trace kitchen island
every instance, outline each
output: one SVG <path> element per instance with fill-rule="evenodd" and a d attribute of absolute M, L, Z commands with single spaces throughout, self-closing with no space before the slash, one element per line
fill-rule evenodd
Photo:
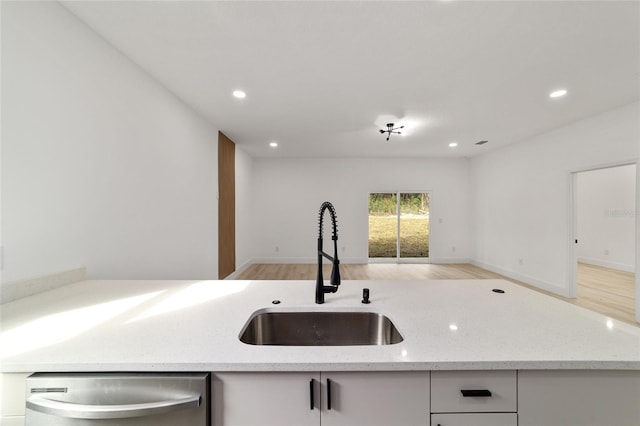
<path fill-rule="evenodd" d="M 562 394 L 593 380 L 608 387 L 604 394 L 617 395 L 618 382 L 624 382 L 619 389 L 633 399 L 640 396 L 640 329 L 502 280 L 382 281 L 344 281 L 337 293 L 327 295 L 325 305 L 314 304 L 314 281 L 178 281 L 90 280 L 76 283 L 2 305 L 1 359 L 3 373 L 117 371 L 157 372 L 202 371 L 227 380 L 226 390 L 234 390 L 234 380 L 250 374 L 266 378 L 312 373 L 311 381 L 323 382 L 325 373 L 385 375 L 385 380 L 425 380 L 433 398 L 434 381 L 455 382 L 458 373 L 463 378 L 485 373 L 506 375 L 506 388 L 518 386 L 518 395 L 538 394 L 536 381 L 557 378 L 567 379 L 549 386 Z M 263 346 L 241 343 L 239 335 L 254 313 L 268 311 L 310 311 L 367 311 L 383 314 L 393 322 L 404 339 L 400 343 L 377 346 Z M 617 397 L 605 405 L 625 416 L 619 424 L 640 425 L 640 411 Z M 527 403 L 520 400 L 505 412 L 520 416 L 520 424 L 527 424 Z M 362 288 L 370 288 L 371 304 L 362 304 Z M 432 415 L 452 415 L 450 409 L 432 411 Z M 252 377 L 251 383 L 267 383 Z M 428 414 L 429 402 L 423 402 Z"/>

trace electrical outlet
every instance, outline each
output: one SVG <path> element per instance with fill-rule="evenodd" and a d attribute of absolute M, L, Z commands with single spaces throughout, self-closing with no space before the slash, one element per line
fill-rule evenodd
<path fill-rule="evenodd" d="M 452 246 L 452 252 L 455 252 L 456 251 L 456 247 L 454 246 Z"/>
<path fill-rule="evenodd" d="M 604 250 L 604 255 L 609 255 L 609 250 L 607 249 Z"/>
<path fill-rule="evenodd" d="M 518 259 L 518 263 L 521 267 L 524 263 L 524 262 L 522 258 L 520 258 Z"/>
<path fill-rule="evenodd" d="M 279 252 L 279 246 L 275 246 L 275 247 L 274 251 L 277 252 Z"/>

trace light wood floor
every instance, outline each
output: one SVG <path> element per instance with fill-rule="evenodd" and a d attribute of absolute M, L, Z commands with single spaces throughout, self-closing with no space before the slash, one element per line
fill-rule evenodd
<path fill-rule="evenodd" d="M 534 290 L 636 326 L 640 326 L 635 320 L 635 294 L 634 285 L 635 275 L 631 273 L 584 264 L 578 264 L 578 297 L 574 299 L 565 298 L 469 264 L 340 264 L 341 279 L 350 280 L 413 280 L 436 279 L 504 279 Z M 314 280 L 316 276 L 316 265 L 308 264 L 254 264 L 239 273 L 235 279 L 268 280 Z M 323 268 L 324 277 L 329 277 L 331 265 L 326 263 Z"/>

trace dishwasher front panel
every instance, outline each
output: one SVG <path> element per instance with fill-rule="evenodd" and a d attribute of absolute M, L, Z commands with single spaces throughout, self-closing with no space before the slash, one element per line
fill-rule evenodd
<path fill-rule="evenodd" d="M 163 426 L 208 426 L 210 417 L 209 408 L 210 377 L 208 373 L 37 373 L 27 377 L 26 400 L 26 426 L 53 426 L 57 425 L 76 426 L 144 426 L 148 425 Z"/>

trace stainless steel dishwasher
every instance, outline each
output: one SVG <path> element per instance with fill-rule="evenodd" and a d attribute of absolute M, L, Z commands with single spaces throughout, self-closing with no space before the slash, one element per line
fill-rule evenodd
<path fill-rule="evenodd" d="M 79 426 L 91 425 L 118 426 L 166 425 L 177 426 L 208 426 L 210 417 L 208 400 L 210 385 L 209 373 L 202 373 L 37 373 L 27 377 L 26 426 L 51 426 L 56 425 Z"/>

